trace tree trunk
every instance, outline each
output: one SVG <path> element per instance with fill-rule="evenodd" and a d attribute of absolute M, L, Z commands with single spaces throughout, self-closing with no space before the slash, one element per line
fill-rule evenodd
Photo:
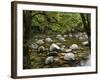
<path fill-rule="evenodd" d="M 82 19 L 84 27 L 84 29 L 86 32 L 88 36 L 89 46 L 90 48 L 91 44 L 91 29 L 90 31 L 91 27 L 90 22 L 91 18 L 90 20 L 90 14 L 86 14 L 80 13 L 80 15 Z"/>

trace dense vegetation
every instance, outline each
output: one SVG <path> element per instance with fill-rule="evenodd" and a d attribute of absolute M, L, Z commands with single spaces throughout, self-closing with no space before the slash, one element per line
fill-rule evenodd
<path fill-rule="evenodd" d="M 60 12 L 56 12 L 40 11 L 30 11 L 24 10 L 23 13 L 23 48 L 24 56 L 23 54 L 24 58 L 24 68 L 35 68 L 38 66 L 32 67 L 34 64 L 31 66 L 30 54 L 35 60 L 35 58 L 37 55 L 38 60 L 36 61 L 41 61 L 41 59 L 39 58 L 38 57 L 41 57 L 39 54 L 39 56 L 34 52 L 30 46 L 35 40 L 36 39 L 47 38 L 44 36 L 48 36 L 52 37 L 53 40 L 55 36 L 55 35 L 59 34 L 63 35 L 68 34 L 75 34 L 79 32 L 86 32 L 86 33 L 88 36 L 89 46 L 87 47 L 85 47 L 81 45 L 81 41 L 78 41 L 78 39 L 70 38 L 65 42 L 62 44 L 68 45 L 68 46 L 75 43 L 81 46 L 87 50 L 85 51 L 89 51 L 89 47 L 91 43 L 90 42 L 90 36 L 91 36 L 90 32 L 90 28 L 91 24 L 90 26 L 91 15 L 87 13 L 76 13 Z M 43 58 L 47 57 L 48 56 L 43 54 L 43 55 L 42 59 Z M 57 42 L 57 40 L 54 40 L 54 42 Z M 44 65 L 40 63 L 40 65 L 44 66 Z M 47 44 L 43 45 L 43 46 L 47 46 L 45 45 Z M 38 68 L 40 68 L 39 65 Z M 53 65 L 55 66 L 54 63 Z M 35 54 L 32 54 L 33 53 Z"/>

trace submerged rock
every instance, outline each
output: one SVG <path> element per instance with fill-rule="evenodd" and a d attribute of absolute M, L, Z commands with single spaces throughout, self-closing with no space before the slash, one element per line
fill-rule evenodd
<path fill-rule="evenodd" d="M 44 41 L 42 40 L 38 40 L 36 43 L 40 45 L 44 44 Z"/>
<path fill-rule="evenodd" d="M 60 48 L 57 44 L 53 43 L 52 45 L 51 43 L 50 50 L 51 51 L 59 51 L 60 49 Z"/>
<path fill-rule="evenodd" d="M 77 50 L 75 49 L 79 49 L 79 46 L 76 44 L 72 44 L 70 47 L 70 49 Z"/>
<path fill-rule="evenodd" d="M 54 57 L 52 56 L 50 56 L 46 58 L 45 63 L 45 64 L 49 64 L 53 63 L 54 59 Z"/>
<path fill-rule="evenodd" d="M 66 53 L 64 56 L 64 60 L 75 60 L 75 55 L 72 53 Z"/>

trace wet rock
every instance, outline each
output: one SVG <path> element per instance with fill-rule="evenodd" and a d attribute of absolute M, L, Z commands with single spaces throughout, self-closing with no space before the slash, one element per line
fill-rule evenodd
<path fill-rule="evenodd" d="M 63 42 L 64 40 L 65 42 L 65 38 L 63 37 L 61 37 L 63 36 L 59 34 L 59 35 L 56 36 L 57 39 Z"/>
<path fill-rule="evenodd" d="M 70 49 L 75 50 L 79 49 L 79 46 L 76 44 L 72 44 L 70 47 Z"/>
<path fill-rule="evenodd" d="M 40 53 L 43 53 L 45 51 L 45 47 L 44 46 L 40 46 L 38 49 L 39 54 Z"/>
<path fill-rule="evenodd" d="M 64 60 L 75 60 L 75 55 L 72 53 L 67 53 L 66 55 L 65 53 Z"/>
<path fill-rule="evenodd" d="M 59 51 L 60 49 L 60 48 L 57 44 L 53 43 L 52 45 L 51 43 L 50 50 L 51 51 Z"/>
<path fill-rule="evenodd" d="M 69 35 L 64 35 L 64 38 L 67 38 L 68 36 Z"/>
<path fill-rule="evenodd" d="M 69 37 L 73 37 L 73 36 L 70 32 Z"/>
<path fill-rule="evenodd" d="M 63 44 L 59 43 L 55 43 L 59 46 L 61 46 Z"/>
<path fill-rule="evenodd" d="M 53 63 L 54 59 L 54 57 L 52 56 L 50 56 L 46 58 L 45 63 L 45 64 L 49 64 Z"/>
<path fill-rule="evenodd" d="M 40 45 L 44 44 L 44 41 L 42 40 L 38 40 L 36 43 Z"/>
<path fill-rule="evenodd" d="M 61 47 L 61 51 L 65 52 L 63 51 L 65 51 L 65 47 L 67 46 L 63 45 Z"/>
<path fill-rule="evenodd" d="M 57 39 L 62 37 L 62 35 L 58 34 L 56 37 Z"/>
<path fill-rule="evenodd" d="M 88 36 L 85 31 L 83 34 L 84 39 L 88 40 L 86 39 L 88 39 Z"/>
<path fill-rule="evenodd" d="M 81 43 L 85 46 L 89 45 L 89 42 L 87 41 L 85 41 Z"/>
<path fill-rule="evenodd" d="M 54 41 L 49 37 L 44 40 L 49 43 Z"/>
<path fill-rule="evenodd" d="M 87 40 L 88 39 L 88 35 L 84 32 L 83 34 L 82 32 L 79 38 L 79 40 Z"/>
<path fill-rule="evenodd" d="M 80 35 L 79 40 L 83 40 L 85 39 L 81 36 Z"/>
<path fill-rule="evenodd" d="M 39 46 L 35 43 L 34 43 L 31 45 L 33 49 L 37 49 L 38 47 Z"/>
<path fill-rule="evenodd" d="M 61 47 L 60 49 L 63 53 L 65 50 L 65 48 Z"/>
<path fill-rule="evenodd" d="M 67 41 L 64 39 L 66 38 L 60 37 L 62 38 L 57 38 L 62 42 Z"/>
<path fill-rule="evenodd" d="M 72 49 L 65 49 L 65 53 L 66 51 L 67 53 L 72 51 Z"/>

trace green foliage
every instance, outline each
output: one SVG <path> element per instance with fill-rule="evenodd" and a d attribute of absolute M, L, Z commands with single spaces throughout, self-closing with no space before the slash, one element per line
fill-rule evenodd
<path fill-rule="evenodd" d="M 80 31 L 83 30 L 83 25 L 80 14 L 78 13 L 74 13 L 60 12 L 52 12 L 38 11 L 32 11 L 32 16 L 33 14 L 32 21 L 32 27 L 34 28 L 32 28 L 34 32 L 38 32 L 37 31 L 41 33 L 43 33 L 47 32 L 51 30 L 53 32 L 59 32 L 63 34 L 64 33 L 75 32 L 75 31 L 77 27 Z"/>

